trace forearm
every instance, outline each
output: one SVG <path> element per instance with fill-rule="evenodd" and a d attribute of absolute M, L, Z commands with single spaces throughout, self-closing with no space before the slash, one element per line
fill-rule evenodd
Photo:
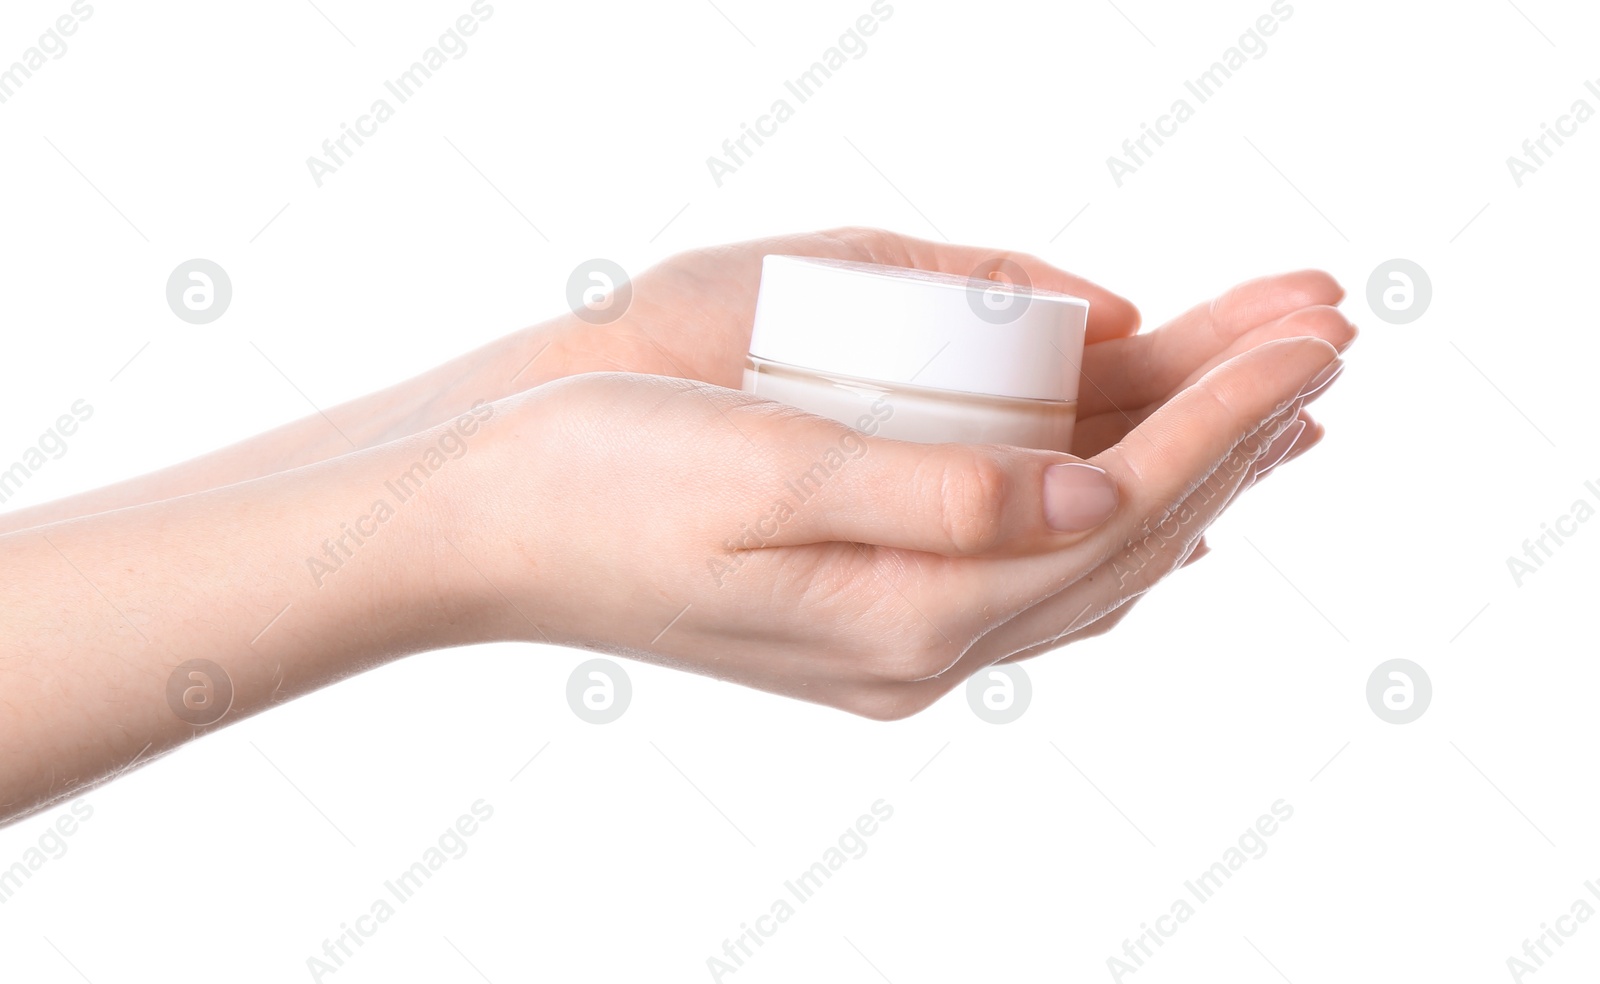
<path fill-rule="evenodd" d="M 564 347 L 555 343 L 568 330 L 563 321 L 515 332 L 406 381 L 312 415 L 200 457 L 132 479 L 70 497 L 0 515 L 0 534 L 232 485 L 384 444 L 451 419 L 480 401 L 492 401 L 564 374 Z"/>
<path fill-rule="evenodd" d="M 198 712 L 168 698 L 174 671 L 191 659 L 210 660 L 222 673 L 192 678 L 221 698 L 233 693 L 221 725 L 406 653 L 476 641 L 483 625 L 472 568 L 451 546 L 449 520 L 457 511 L 442 504 L 441 482 L 413 469 L 449 432 L 457 436 L 445 451 L 472 447 L 455 422 L 403 441 L 230 487 L 0 536 L 0 576 L 6 596 L 0 627 L 0 820 L 17 817 L 83 785 L 170 749 L 213 723 L 203 701 Z M 178 694 L 192 685 L 182 672 Z"/>

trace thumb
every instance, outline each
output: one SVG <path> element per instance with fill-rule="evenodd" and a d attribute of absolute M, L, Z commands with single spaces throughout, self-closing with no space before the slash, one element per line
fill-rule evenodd
<path fill-rule="evenodd" d="M 1033 553 L 1058 548 L 1105 521 L 1115 512 L 1119 497 L 1115 482 L 1105 470 L 1068 454 L 995 445 L 923 444 L 865 436 L 852 430 L 837 434 L 835 446 L 807 461 L 792 461 L 792 475 L 779 491 L 792 506 L 775 536 L 763 539 L 766 546 L 830 542 L 854 542 L 954 556 Z"/>

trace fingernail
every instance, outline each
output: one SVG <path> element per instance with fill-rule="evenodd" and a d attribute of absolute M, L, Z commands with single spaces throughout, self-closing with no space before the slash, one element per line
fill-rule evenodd
<path fill-rule="evenodd" d="M 1287 455 L 1306 428 L 1305 420 L 1296 420 L 1291 426 L 1278 436 L 1256 462 L 1254 477 L 1259 478 L 1283 459 Z"/>
<path fill-rule="evenodd" d="M 1051 529 L 1062 532 L 1079 532 L 1099 526 L 1114 513 L 1118 502 L 1117 488 L 1110 475 L 1102 469 L 1085 463 L 1062 463 L 1045 468 L 1043 501 L 1046 521 Z"/>
<path fill-rule="evenodd" d="M 1331 384 L 1343 371 L 1345 364 L 1342 359 L 1336 359 L 1316 375 L 1301 391 L 1297 399 L 1306 400 Z"/>
<path fill-rule="evenodd" d="M 1211 549 L 1203 536 L 1185 561 L 1184 566 L 1194 563 L 1211 552 Z"/>

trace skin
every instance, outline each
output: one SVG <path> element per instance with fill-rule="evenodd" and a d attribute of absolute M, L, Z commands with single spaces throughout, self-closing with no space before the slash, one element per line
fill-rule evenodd
<path fill-rule="evenodd" d="M 672 257 L 634 279 L 634 301 L 623 318 L 605 326 L 590 325 L 570 315 L 520 330 L 394 386 L 307 417 L 194 460 L 90 492 L 0 515 L 0 533 L 234 484 L 394 441 L 449 420 L 479 401 L 492 402 L 567 376 L 594 371 L 624 371 L 691 379 L 737 389 L 748 347 L 763 255 L 777 253 L 877 262 L 969 276 L 1009 261 L 1021 267 L 1035 286 L 1074 294 L 1091 301 L 1075 452 L 1086 457 L 1107 448 L 1175 392 L 1232 356 L 1274 338 L 1321 337 L 1343 352 L 1355 338 L 1356 330 L 1336 308 L 1345 292 L 1327 273 L 1302 271 L 1244 283 L 1149 333 L 1138 335 L 1140 313 L 1128 300 L 1026 254 L 925 241 L 872 229 L 847 228 L 695 250 Z"/>
<path fill-rule="evenodd" d="M 225 723 L 412 652 L 503 639 L 548 642 L 641 658 L 886 720 L 916 713 L 986 664 L 1039 654 L 1114 625 L 1143 592 L 1200 552 L 1203 529 L 1270 466 L 1305 452 L 1322 433 L 1302 410 L 1356 333 L 1334 308 L 1343 292 L 1325 273 L 1303 272 L 1247 283 L 1145 335 L 1132 304 L 1031 257 L 917 241 L 868 230 L 842 230 L 681 254 L 638 277 L 628 314 L 603 328 L 566 318 L 517 333 L 405 383 L 166 471 L 4 518 L 0 568 L 12 589 L 0 617 L 0 694 L 0 817 L 19 816 L 177 746 L 200 732 L 167 705 L 168 678 L 190 658 L 220 665 L 235 693 Z M 1035 285 L 1076 293 L 1092 301 L 1076 456 L 1000 446 L 911 444 L 877 438 L 737 391 L 762 256 L 771 251 L 857 259 L 967 274 L 1001 256 L 1021 265 Z M 1103 470 L 1118 492 L 1114 511 L 1088 531 L 1053 530 L 1045 503 L 1050 466 L 1085 460 Z M 770 514 L 786 483 L 839 447 L 850 453 L 817 492 L 753 544 L 743 532 Z M 387 482 L 421 474 L 402 503 Z"/>

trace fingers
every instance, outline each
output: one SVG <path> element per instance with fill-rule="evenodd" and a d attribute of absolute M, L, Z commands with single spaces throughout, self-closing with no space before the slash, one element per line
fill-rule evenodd
<path fill-rule="evenodd" d="M 1354 329 L 1333 306 L 1343 297 L 1343 289 L 1326 273 L 1312 270 L 1262 278 L 1234 287 L 1210 303 L 1199 305 L 1154 332 L 1087 348 L 1084 355 L 1085 384 L 1080 391 L 1079 414 L 1084 417 L 1119 409 L 1127 411 L 1163 399 L 1189 381 L 1247 347 L 1279 337 L 1318 336 L 1343 349 L 1354 337 Z"/>
<path fill-rule="evenodd" d="M 921 699 L 928 703 L 957 682 L 991 664 L 1023 661 L 1108 633 L 1120 625 L 1159 580 L 1204 558 L 1211 551 L 1205 533 L 1189 542 L 1183 537 L 1151 537 L 1100 566 L 1094 577 L 1079 580 L 1065 591 L 996 628 L 973 645 L 942 674 L 901 685 L 924 694 Z M 1277 465 L 1260 468 L 1260 462 L 1272 459 L 1272 448 L 1257 457 L 1255 467 L 1230 471 L 1235 478 L 1221 495 L 1207 495 L 1197 490 L 1185 503 L 1190 528 L 1205 529 L 1243 491 Z M 1319 441 L 1323 428 L 1302 411 L 1293 417 L 1289 429 L 1299 436 L 1275 464 L 1280 465 L 1305 453 Z M 1139 583 L 1129 584 L 1128 573 L 1133 571 Z"/>
<path fill-rule="evenodd" d="M 1089 605 L 1079 610 L 1077 619 L 1068 621 L 1059 634 L 1044 641 L 1030 644 L 1025 648 L 1002 658 L 997 662 L 1015 662 L 1036 657 L 1072 644 L 1101 636 L 1116 628 L 1148 594 L 1147 590 L 1139 594 L 1117 600 L 1112 609 L 1097 617 L 1085 618 Z M 1174 570 L 1188 567 L 1210 552 L 1203 535 L 1190 546 L 1187 554 L 1173 566 Z M 993 652 L 1000 651 L 991 645 L 988 649 L 991 657 Z"/>
<path fill-rule="evenodd" d="M 1203 534 L 1254 475 L 1254 464 L 1277 452 L 1284 435 L 1304 427 L 1293 406 L 1272 418 L 1232 448 L 1226 460 L 1185 496 L 1182 502 L 1151 521 L 1089 574 L 989 631 L 961 660 L 968 673 L 987 663 L 1020 653 L 1037 654 L 1066 643 L 1107 618 L 1192 559 L 1202 545 Z"/>
<path fill-rule="evenodd" d="M 1258 470 L 1255 475 L 1252 484 L 1265 478 L 1270 472 L 1283 465 L 1298 458 L 1319 444 L 1326 434 L 1326 428 L 1303 411 L 1300 416 L 1307 426 L 1293 446 L 1283 458 L 1270 467 Z"/>
<path fill-rule="evenodd" d="M 1098 635 L 1113 628 L 1150 587 L 1190 560 L 1200 547 L 1204 531 L 1224 509 L 1250 475 L 1250 464 L 1269 441 L 1259 432 L 1244 439 L 1230 457 L 1230 465 L 1221 468 L 1204 486 L 1193 491 L 1170 517 L 1127 544 L 1084 577 L 1079 578 L 1060 591 L 1033 604 L 1010 619 L 1002 619 L 971 646 L 940 676 L 960 680 L 999 660 L 1030 658 L 1074 641 Z M 919 687 L 937 687 L 936 679 L 916 682 Z"/>
<path fill-rule="evenodd" d="M 1230 347 L 1183 380 L 1179 389 L 1191 386 L 1207 373 L 1236 355 L 1280 338 L 1321 338 L 1343 353 L 1354 341 L 1358 331 L 1338 311 L 1327 307 L 1308 307 L 1242 335 Z M 1072 435 L 1072 450 L 1084 458 L 1091 458 L 1118 442 L 1162 406 L 1162 400 L 1137 408 L 1124 408 L 1079 419 Z M 1321 394 L 1305 394 L 1301 403 L 1308 403 Z M 1323 383 L 1323 391 L 1334 379 L 1329 379 Z"/>
<path fill-rule="evenodd" d="M 829 442 L 796 441 L 794 446 L 809 449 L 789 462 L 791 477 L 780 492 L 795 505 L 774 535 L 763 539 L 765 547 L 834 542 L 862 543 L 955 557 L 1033 553 L 1062 548 L 1109 518 L 1117 510 L 1118 492 L 1106 470 L 1062 454 L 994 445 L 922 444 L 868 437 L 821 420 Z"/>
<path fill-rule="evenodd" d="M 1286 338 L 1303 337 L 1321 338 L 1334 346 L 1341 354 L 1353 343 L 1358 333 L 1356 326 L 1345 318 L 1338 309 L 1326 306 L 1316 306 L 1303 309 L 1251 330 L 1236 339 L 1223 350 L 1192 371 L 1178 383 L 1174 390 L 1185 388 L 1228 359 L 1268 342 Z M 1168 394 L 1164 393 L 1157 396 L 1158 401 L 1165 399 Z"/>
<path fill-rule="evenodd" d="M 1074 643 L 1101 636 L 1115 628 L 1125 619 L 1145 596 L 1141 595 L 1129 599 L 1112 611 L 1091 622 L 1064 635 L 1036 644 L 998 660 L 1001 663 L 1018 662 L 1039 656 Z"/>
<path fill-rule="evenodd" d="M 999 653 L 1008 653 L 1001 661 L 1028 659 L 1074 642 L 1100 635 L 1115 627 L 1139 599 L 1161 579 L 1200 560 L 1211 551 L 1204 533 L 1186 544 L 1177 526 L 1203 531 L 1245 491 L 1277 467 L 1306 453 L 1320 441 L 1325 429 L 1302 410 L 1289 419 L 1287 427 L 1264 451 L 1258 451 L 1250 468 L 1220 469 L 1218 473 L 1231 472 L 1236 480 L 1218 486 L 1213 480 L 1190 496 L 1182 507 L 1154 534 L 1101 565 L 1096 577 L 1082 579 L 1057 595 L 993 631 L 976 646 L 966 658 L 975 669 Z M 1236 452 L 1250 453 L 1251 442 L 1246 440 Z"/>
<path fill-rule="evenodd" d="M 1286 310 L 1323 304 L 1332 305 L 1339 303 L 1345 297 L 1345 291 L 1331 275 L 1323 271 L 1312 269 L 1265 277 L 1239 284 L 1220 295 L 1209 304 L 1209 320 L 1217 324 L 1245 322 L 1263 323 L 1285 312 L 1285 303 L 1293 305 Z"/>
<path fill-rule="evenodd" d="M 1254 480 L 1274 467 L 1283 459 L 1301 437 L 1307 426 L 1305 421 L 1296 419 L 1281 433 L 1253 464 L 1249 481 Z"/>
<path fill-rule="evenodd" d="M 1014 558 L 964 566 L 962 590 L 1007 618 L 1062 590 L 1094 567 L 1149 537 L 1197 491 L 1225 502 L 1244 478 L 1249 465 L 1297 418 L 1299 394 L 1320 384 L 1319 376 L 1336 371 L 1339 364 L 1333 347 L 1320 339 L 1278 340 L 1234 358 L 1170 401 L 1119 444 L 1091 460 L 1109 473 L 1120 489 L 1117 514 L 1083 539 L 1077 550 L 1090 553 L 1087 564 L 1054 555 Z M 1241 464 L 1234 454 L 1243 446 L 1245 457 Z"/>
<path fill-rule="evenodd" d="M 867 436 L 835 422 L 790 410 L 770 418 L 780 430 L 761 442 L 778 456 L 761 462 L 763 497 L 774 501 L 750 541 L 763 547 L 833 542 L 861 543 L 953 557 L 1039 555 L 1079 542 L 1118 511 L 1124 513 L 1118 534 L 1100 536 L 1104 551 L 1130 537 L 1145 516 L 1160 517 L 1215 469 L 1233 446 L 1294 397 L 1310 377 L 1332 362 L 1333 347 L 1315 338 L 1273 342 L 1233 360 L 1186 391 L 1101 462 L 1087 463 L 1067 455 L 994 445 L 925 445 Z M 1139 501 L 1136 507 L 1119 509 L 1119 487 Z"/>
<path fill-rule="evenodd" d="M 1084 624 L 1070 623 L 1064 633 L 1044 642 L 1037 643 L 1004 658 L 999 662 L 1013 662 L 1031 658 L 1073 643 L 1100 636 L 1115 628 L 1148 593 L 1148 588 L 1145 592 L 1128 599 L 1110 612 Z M 1298 416 L 1299 426 L 1291 426 L 1284 436 L 1291 437 L 1288 450 L 1279 456 L 1272 449 L 1261 456 L 1252 470 L 1251 475 L 1230 498 L 1228 505 L 1241 493 L 1251 487 L 1276 468 L 1303 455 L 1318 444 L 1326 429 L 1302 410 Z M 1177 563 L 1175 569 L 1189 568 L 1212 552 L 1206 535 L 1202 534 L 1191 546 L 1187 555 Z M 1268 460 L 1274 463 L 1263 466 Z"/>
<path fill-rule="evenodd" d="M 1316 337 L 1274 341 L 1233 358 L 1169 401 L 1118 445 L 1093 459 L 1108 470 L 1124 491 L 1123 520 L 1162 515 L 1208 477 L 1241 440 L 1295 405 L 1303 393 L 1315 391 L 1343 367 L 1333 346 Z"/>
<path fill-rule="evenodd" d="M 1269 455 L 1263 455 L 1262 460 L 1257 462 L 1250 479 L 1243 488 L 1248 489 L 1279 467 L 1301 456 L 1320 443 L 1326 432 L 1325 427 L 1313 419 L 1309 414 L 1302 410 L 1297 418 L 1301 426 L 1295 430 L 1294 439 L 1283 452 L 1275 457 L 1268 464 Z"/>
<path fill-rule="evenodd" d="M 1119 625 L 1146 596 L 1148 592 L 1126 599 L 1112 610 L 1087 623 L 1071 627 L 1064 633 L 1044 642 L 1037 643 L 997 661 L 1001 663 L 1018 662 L 1036 657 L 1074 643 L 1080 642 L 1106 634 Z M 1187 557 L 1178 564 L 1178 568 L 1186 568 L 1206 556 L 1211 551 L 1203 534 L 1193 545 Z"/>
<path fill-rule="evenodd" d="M 1138 598 L 1167 575 L 1205 554 L 1204 531 L 1251 481 L 1307 447 L 1307 436 L 1318 437 L 1317 425 L 1301 412 L 1301 395 L 1317 393 L 1342 367 L 1332 347 L 1319 339 L 1284 339 L 1233 359 L 1172 401 L 1123 445 L 1100 458 L 1124 489 L 1118 516 L 1083 541 L 1082 547 L 1111 544 L 1086 575 L 1063 555 L 1006 559 L 981 557 L 954 563 L 975 576 L 956 593 L 994 619 L 994 625 L 940 673 L 911 684 L 931 697 L 998 659 L 1022 659 L 1112 629 Z"/>

